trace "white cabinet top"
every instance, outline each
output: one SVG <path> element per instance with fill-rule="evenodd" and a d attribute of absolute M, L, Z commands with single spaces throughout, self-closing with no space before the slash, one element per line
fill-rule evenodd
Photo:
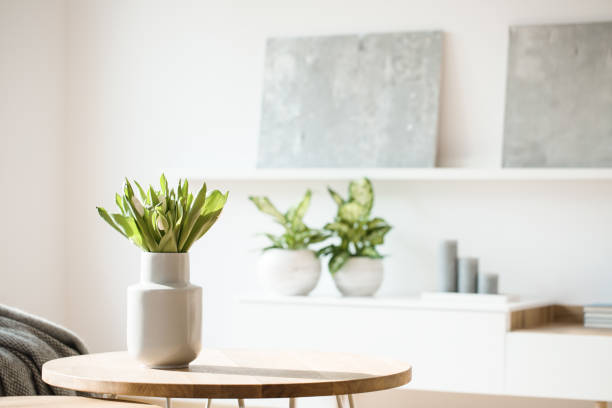
<path fill-rule="evenodd" d="M 264 304 L 333 307 L 413 309 L 418 310 L 448 310 L 501 313 L 552 305 L 552 302 L 532 300 L 524 300 L 505 303 L 465 300 L 452 300 L 447 301 L 437 300 L 426 300 L 419 297 L 369 297 L 311 296 L 288 296 L 261 295 L 257 296 L 244 296 L 238 299 L 242 304 Z"/>

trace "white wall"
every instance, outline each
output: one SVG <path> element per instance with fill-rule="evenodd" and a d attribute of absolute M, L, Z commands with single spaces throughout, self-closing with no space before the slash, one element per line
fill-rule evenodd
<path fill-rule="evenodd" d="M 99 220 L 94 206 L 112 204 L 112 194 L 119 189 L 124 175 L 153 183 L 163 168 L 190 167 L 253 167 L 255 162 L 265 37 L 280 35 L 306 35 L 441 28 L 446 33 L 439 152 L 439 163 L 444 166 L 499 167 L 503 124 L 507 29 L 510 24 L 612 20 L 612 3 L 608 0 L 455 0 L 403 1 L 345 0 L 248 1 L 0 0 L 0 187 L 5 194 L 0 202 L 4 230 L 0 240 L 0 301 L 69 325 L 83 336 L 93 352 L 125 348 L 125 288 L 138 280 L 139 252 Z M 436 242 L 443 237 L 460 238 L 462 254 L 480 255 L 484 269 L 500 272 L 502 290 L 530 297 L 549 297 L 569 303 L 609 299 L 612 295 L 610 213 L 612 182 L 385 182 L 376 184 L 376 211 L 395 225 L 385 249 L 387 274 L 380 295 L 414 294 L 433 287 L 433 253 Z M 234 182 L 214 185 L 231 190 L 230 200 L 220 222 L 192 251 L 192 279 L 204 287 L 204 346 L 247 344 L 249 335 L 236 326 L 235 296 L 259 291 L 253 268 L 261 242 L 253 234 L 272 227 L 246 200 L 248 194 L 269 194 L 281 207 L 295 201 L 309 186 L 316 194 L 308 220 L 318 226 L 333 215 L 334 209 L 325 192 L 326 183 Z M 474 397 L 453 396 L 452 401 L 420 402 L 424 406 L 474 404 Z M 329 276 L 324 273 L 316 294 L 336 293 Z M 414 395 L 392 398 L 395 404 L 415 403 Z M 333 187 L 344 190 L 343 183 L 333 183 Z M 483 406 L 500 402 L 480 400 Z"/>
<path fill-rule="evenodd" d="M 111 204 L 125 174 L 152 183 L 164 167 L 253 167 L 255 163 L 265 38 L 280 35 L 305 35 L 442 28 L 446 32 L 439 162 L 443 165 L 494 167 L 500 165 L 508 26 L 512 24 L 612 20 L 612 3 L 608 0 L 565 1 L 555 0 L 454 0 L 401 1 L 347 0 L 197 2 L 143 1 L 90 1 L 69 2 L 69 165 L 72 188 L 67 191 L 69 228 L 68 252 L 70 293 L 69 321 L 72 328 L 83 334 L 93 350 L 124 349 L 125 287 L 138 279 L 139 252 L 98 219 L 94 206 Z M 417 293 L 433 286 L 432 266 L 435 243 L 443 237 L 459 237 L 462 254 L 480 255 L 484 269 L 500 272 L 502 290 L 527 296 L 550 297 L 567 302 L 581 302 L 609 298 L 612 294 L 612 243 L 610 239 L 612 182 L 472 182 L 390 183 L 377 183 L 376 213 L 386 217 L 396 227 L 389 236 L 386 280 L 381 295 Z M 296 200 L 308 186 L 316 191 L 310 219 L 315 225 L 333 216 L 333 207 L 324 190 L 325 183 L 232 182 L 221 186 L 231 190 L 230 200 L 220 221 L 192 251 L 192 280 L 204 286 L 206 346 L 232 345 L 234 296 L 258 291 L 253 265 L 261 242 L 253 237 L 256 232 L 273 228 L 271 223 L 253 209 L 246 199 L 248 194 L 268 194 L 282 206 Z M 324 276 L 317 293 L 335 293 L 328 275 Z"/>
<path fill-rule="evenodd" d="M 65 77 L 65 27 L 65 2 L 61 0 L 0 0 L 0 188 L 1 193 L 0 208 L 2 231 L 0 238 L 0 303 L 22 308 L 60 322 L 66 322 L 66 303 L 63 289 L 66 283 L 64 248 L 64 189 Z"/>

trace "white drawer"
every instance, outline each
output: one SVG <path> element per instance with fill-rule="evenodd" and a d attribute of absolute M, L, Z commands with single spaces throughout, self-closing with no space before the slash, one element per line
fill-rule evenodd
<path fill-rule="evenodd" d="M 612 336 L 581 335 L 542 333 L 530 331 L 518 331 L 507 333 L 505 390 L 506 394 L 604 401 L 612 400 Z"/>

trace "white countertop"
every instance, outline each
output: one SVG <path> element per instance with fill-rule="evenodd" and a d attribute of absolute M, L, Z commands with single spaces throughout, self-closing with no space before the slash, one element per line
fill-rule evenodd
<path fill-rule="evenodd" d="M 287 296 L 265 295 L 241 296 L 238 302 L 246 304 L 265 304 L 319 306 L 368 308 L 393 308 L 431 310 L 455 310 L 481 312 L 490 312 L 505 313 L 518 310 L 551 305 L 555 302 L 537 300 L 522 300 L 505 303 L 493 302 L 455 301 L 442 301 L 424 300 L 417 296 L 411 297 L 351 297 L 329 296 Z"/>

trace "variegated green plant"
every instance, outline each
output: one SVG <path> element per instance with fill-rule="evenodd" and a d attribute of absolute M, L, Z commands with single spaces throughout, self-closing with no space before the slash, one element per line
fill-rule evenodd
<path fill-rule="evenodd" d="M 264 251 L 270 249 L 288 249 L 292 250 L 303 249 L 309 249 L 309 245 L 324 241 L 329 236 L 326 232 L 316 229 L 310 228 L 304 224 L 303 219 L 308 209 L 311 199 L 311 191 L 308 189 L 301 201 L 297 206 L 292 207 L 284 214 L 279 211 L 271 202 L 267 197 L 261 197 L 251 196 L 249 198 L 256 206 L 260 211 L 273 217 L 274 220 L 284 228 L 284 233 L 280 235 L 275 235 L 268 233 L 264 234 L 272 243 L 263 249 Z"/>
<path fill-rule="evenodd" d="M 207 195 L 207 188 L 205 183 L 194 199 L 188 188 L 188 182 L 179 180 L 177 190 L 169 189 L 166 177 L 162 174 L 160 181 L 160 187 L 159 191 L 150 186 L 146 192 L 138 182 L 134 181 L 142 200 L 137 198 L 130 182 L 126 179 L 123 188 L 123 195 L 116 194 L 115 200 L 120 212 L 110 214 L 103 208 L 97 207 L 98 213 L 108 224 L 143 250 L 147 252 L 187 252 L 193 244 L 205 234 L 217 220 L 226 202 L 228 193 L 223 194 L 216 189 Z"/>
<path fill-rule="evenodd" d="M 325 225 L 324 229 L 331 232 L 335 236 L 339 238 L 340 243 L 327 246 L 318 251 L 319 255 L 331 255 L 329 262 L 329 270 L 332 274 L 336 272 L 352 257 L 383 258 L 375 247 L 384 243 L 384 237 L 392 227 L 382 218 L 371 218 L 371 211 L 373 206 L 374 196 L 372 184 L 366 177 L 360 180 L 352 181 L 349 185 L 349 196 L 346 200 L 333 190 L 328 188 L 329 193 L 338 206 L 337 214 L 334 221 Z"/>

